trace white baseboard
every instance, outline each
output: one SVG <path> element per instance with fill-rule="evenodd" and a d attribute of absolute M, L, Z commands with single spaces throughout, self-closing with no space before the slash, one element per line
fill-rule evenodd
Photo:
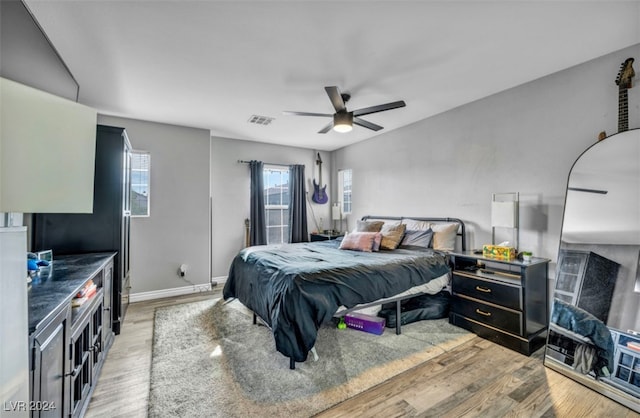
<path fill-rule="evenodd" d="M 213 286 L 218 286 L 223 285 L 226 283 L 228 276 L 219 276 L 217 277 L 213 277 L 211 278 L 211 282 Z"/>
<path fill-rule="evenodd" d="M 212 278 L 210 283 L 179 287 L 175 288 L 144 292 L 134 293 L 130 294 L 130 303 L 137 302 L 158 299 L 183 295 L 209 291 L 211 290 L 213 286 L 219 286 L 224 284 L 227 280 L 227 276 L 222 276 L 218 277 Z"/>

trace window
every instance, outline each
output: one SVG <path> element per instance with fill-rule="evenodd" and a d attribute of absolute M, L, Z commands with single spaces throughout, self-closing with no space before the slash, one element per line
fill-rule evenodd
<path fill-rule="evenodd" d="M 137 151 L 133 150 L 131 154 L 131 216 L 145 217 L 150 215 L 149 199 L 150 183 L 150 153 L 143 151 Z"/>
<path fill-rule="evenodd" d="M 338 198 L 342 205 L 342 210 L 343 214 L 350 214 L 352 211 L 352 169 L 344 169 L 338 171 Z"/>
<path fill-rule="evenodd" d="M 265 166 L 263 173 L 264 181 L 264 192 L 265 200 L 267 243 L 272 244 L 284 243 L 288 242 L 289 226 L 289 172 L 288 167 Z"/>

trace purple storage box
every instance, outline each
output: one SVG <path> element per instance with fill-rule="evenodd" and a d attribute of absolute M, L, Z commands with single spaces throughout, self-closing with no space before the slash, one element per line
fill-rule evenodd
<path fill-rule="evenodd" d="M 345 315 L 344 320 L 346 324 L 349 328 L 355 329 L 378 335 L 380 335 L 384 332 L 385 326 L 385 319 L 380 317 L 357 313 L 352 313 Z"/>

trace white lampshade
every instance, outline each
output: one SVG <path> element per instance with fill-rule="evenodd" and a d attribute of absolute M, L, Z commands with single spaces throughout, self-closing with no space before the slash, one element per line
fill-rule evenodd
<path fill-rule="evenodd" d="M 341 204 L 337 203 L 332 206 L 332 220 L 341 220 L 342 213 L 341 208 Z"/>
<path fill-rule="evenodd" d="M 517 201 L 509 201 L 505 202 L 501 201 L 492 201 L 491 212 L 491 227 L 498 227 L 517 228 Z"/>

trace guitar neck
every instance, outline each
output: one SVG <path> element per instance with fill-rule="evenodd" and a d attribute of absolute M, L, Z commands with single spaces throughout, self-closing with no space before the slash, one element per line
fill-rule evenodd
<path fill-rule="evenodd" d="M 619 91 L 619 97 L 618 120 L 618 132 L 628 131 L 628 88 L 620 88 Z"/>
<path fill-rule="evenodd" d="M 322 161 L 319 153 L 318 152 L 317 157 L 316 164 L 318 165 L 319 179 L 319 185 L 322 186 Z"/>

